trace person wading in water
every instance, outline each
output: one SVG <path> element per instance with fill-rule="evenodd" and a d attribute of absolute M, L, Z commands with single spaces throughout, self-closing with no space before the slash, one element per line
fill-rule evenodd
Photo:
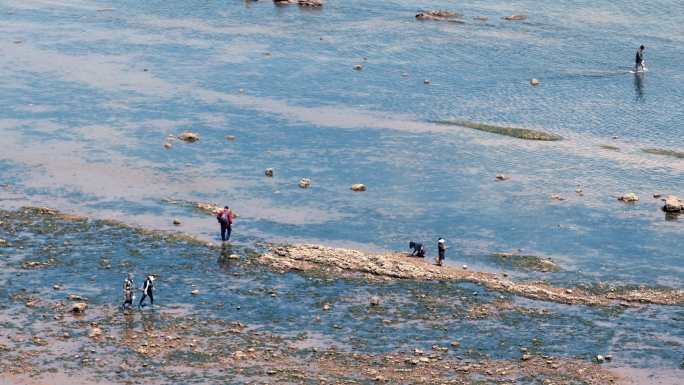
<path fill-rule="evenodd" d="M 141 299 L 139 303 L 139 308 L 142 308 L 144 306 L 143 302 L 148 295 L 149 297 L 151 306 L 155 305 L 154 304 L 153 289 L 154 285 L 153 283 L 155 279 L 153 275 L 149 275 L 145 280 L 142 289 L 143 293 Z"/>
<path fill-rule="evenodd" d="M 124 301 L 122 305 L 122 310 L 124 310 L 128 307 L 133 307 L 134 291 L 135 285 L 134 287 L 133 277 L 132 273 L 128 273 L 128 275 L 124 282 L 123 287 Z"/>
<path fill-rule="evenodd" d="M 216 217 L 220 225 L 221 237 L 222 241 L 229 241 L 231 236 L 232 228 L 232 224 L 234 219 L 234 215 L 228 206 L 225 206 L 224 209 L 218 210 L 216 213 Z"/>
<path fill-rule="evenodd" d="M 639 73 L 639 71 L 643 72 L 646 70 L 644 62 L 644 56 L 645 46 L 643 45 L 642 44 L 636 52 L 635 63 L 635 67 L 634 71 Z"/>

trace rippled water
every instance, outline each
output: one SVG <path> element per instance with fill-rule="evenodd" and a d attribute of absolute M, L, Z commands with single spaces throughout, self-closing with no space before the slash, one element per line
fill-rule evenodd
<path fill-rule="evenodd" d="M 321 10 L 304 10 L 294 6 L 276 7 L 269 1 L 256 2 L 7 0 L 0 4 L 0 95 L 3 150 L 0 154 L 0 208 L 45 205 L 98 218 L 112 218 L 153 228 L 168 229 L 174 216 L 183 220 L 179 230 L 217 240 L 215 221 L 187 207 L 165 204 L 164 197 L 230 204 L 240 215 L 234 231 L 236 242 L 248 245 L 259 240 L 306 241 L 376 250 L 404 248 L 410 239 L 425 242 L 433 255 L 433 243 L 440 235 L 450 242 L 447 262 L 494 270 L 500 268 L 486 256 L 494 251 L 518 251 L 552 257 L 564 271 L 551 274 L 517 273 L 571 285 L 608 280 L 620 283 L 683 287 L 682 219 L 665 218 L 653 193 L 684 195 L 684 159 L 642 153 L 643 147 L 682 151 L 684 25 L 677 1 L 591 1 L 539 2 L 527 1 L 405 2 L 328 1 Z M 450 119 L 529 127 L 563 135 L 561 142 L 532 142 L 430 122 Z M 414 20 L 420 9 L 450 9 L 464 14 L 464 24 Z M 188 130 L 199 132 L 201 141 L 164 149 L 165 136 Z M 647 75 L 636 77 L 629 72 L 637 45 L 646 44 Z M 633 191 L 642 197 L 639 203 L 625 206 L 615 197 Z M 516 13 L 530 15 L 525 22 L 507 22 L 500 17 Z M 312 189 L 300 190 L 296 182 L 304 176 L 312 179 Z M 349 191 L 351 183 L 365 183 L 369 190 L 361 194 Z M 276 169 L 273 180 L 262 176 L 266 166 Z M 494 182 L 497 172 L 512 176 L 510 181 Z M 537 88 L 527 84 L 532 77 L 542 80 Z M 550 194 L 560 194 L 566 201 L 550 201 Z M 584 195 L 574 193 L 579 183 Z"/>

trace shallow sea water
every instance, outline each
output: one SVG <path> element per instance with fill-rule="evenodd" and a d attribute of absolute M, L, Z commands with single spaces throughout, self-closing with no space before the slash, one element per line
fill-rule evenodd
<path fill-rule="evenodd" d="M 171 229 L 174 216 L 184 223 L 175 229 L 216 241 L 216 221 L 188 207 L 168 204 L 165 198 L 230 204 L 240 216 L 234 230 L 235 242 L 248 246 L 260 241 L 311 242 L 373 250 L 401 250 L 410 240 L 423 241 L 434 255 L 433 243 L 440 235 L 449 241 L 448 263 L 498 271 L 487 254 L 512 251 L 549 256 L 562 267 L 561 273 L 514 273 L 523 278 L 539 278 L 565 285 L 609 283 L 684 287 L 682 218 L 665 218 L 653 193 L 684 195 L 684 159 L 647 154 L 641 149 L 656 148 L 682 151 L 684 29 L 677 1 L 619 2 L 448 1 L 327 2 L 321 11 L 277 6 L 267 2 L 5 0 L 0 6 L 0 104 L 0 130 L 4 144 L 0 159 L 0 208 L 10 209 L 25 205 L 44 205 L 96 218 L 110 218 L 155 229 Z M 554 326 L 557 350 L 573 355 L 584 355 L 612 346 L 631 346 L 623 361 L 629 366 L 678 368 L 682 360 L 681 308 L 657 308 L 606 316 L 596 309 L 553 307 L 562 313 L 553 324 L 526 316 L 510 322 L 507 344 L 514 346 Z M 244 312 L 247 322 L 263 323 L 270 313 L 292 320 L 272 327 L 288 333 L 301 317 L 309 320 L 318 298 L 348 291 L 338 322 L 369 350 L 395 349 L 415 337 L 428 347 L 440 333 L 421 319 L 394 341 L 371 336 L 380 319 L 355 319 L 352 299 L 380 288 L 350 282 L 314 283 L 292 274 L 285 276 L 260 276 L 253 285 L 289 287 L 295 300 Z M 183 263 L 188 268 L 170 280 L 186 285 L 211 271 L 217 298 L 234 289 L 211 254 L 199 265 L 186 259 L 197 250 L 172 247 L 163 261 L 162 271 Z M 431 122 L 451 119 L 535 128 L 564 136 L 560 142 L 532 142 Z M 414 20 L 420 9 L 447 9 L 464 13 L 463 24 Z M 648 73 L 639 77 L 629 73 L 637 45 L 646 44 Z M 193 145 L 174 141 L 172 150 L 164 149 L 165 136 L 187 130 L 198 132 L 202 139 Z M 471 336 L 495 335 L 507 322 L 471 321 L 478 331 Z M 35 279 L 49 281 L 66 273 L 75 283 L 91 272 L 61 268 Z M 125 241 L 113 235 L 106 244 L 112 258 L 126 258 Z M 642 198 L 637 204 L 624 205 L 615 198 L 632 190 Z M 118 287 L 123 268 L 95 279 Z M 447 291 L 456 297 L 480 288 L 451 284 Z M 518 12 L 530 15 L 525 22 L 507 22 L 500 17 Z M 398 293 L 433 289 L 398 283 Z M 312 189 L 298 189 L 297 180 L 311 177 Z M 499 340 L 493 336 L 482 349 L 492 354 Z M 367 192 L 351 193 L 351 183 L 366 183 Z M 106 303 L 117 291 L 106 289 L 98 299 Z M 243 309 L 254 303 L 251 296 L 239 296 Z M 337 330 L 310 330 L 334 339 Z M 276 169 L 273 180 L 262 176 L 267 166 Z M 510 181 L 495 182 L 498 172 L 512 176 Z M 538 88 L 528 85 L 532 77 L 542 80 Z M 672 344 L 658 345 L 662 332 Z M 567 199 L 560 202 L 548 199 L 554 193 Z M 642 327 L 645 337 L 632 341 Z M 487 21 L 472 20 L 474 16 L 489 16 Z M 67 258 L 82 257 L 71 249 Z M 584 196 L 574 193 L 581 184 Z"/>

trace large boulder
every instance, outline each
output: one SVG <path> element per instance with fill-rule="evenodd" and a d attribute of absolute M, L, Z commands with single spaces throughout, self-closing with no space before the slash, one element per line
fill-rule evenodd
<path fill-rule="evenodd" d="M 619 197 L 618 200 L 625 202 L 635 202 L 639 201 L 639 196 L 634 193 L 628 193 Z"/>
<path fill-rule="evenodd" d="M 671 195 L 670 195 L 665 198 L 665 203 L 663 207 L 661 208 L 666 212 L 675 213 L 679 213 L 683 211 L 684 211 L 684 204 L 678 197 Z"/>
<path fill-rule="evenodd" d="M 305 189 L 310 187 L 311 185 L 311 180 L 308 178 L 302 178 L 299 182 L 299 187 Z"/>
<path fill-rule="evenodd" d="M 199 140 L 200 138 L 199 134 L 188 131 L 181 133 L 178 137 L 178 139 L 191 143 Z"/>

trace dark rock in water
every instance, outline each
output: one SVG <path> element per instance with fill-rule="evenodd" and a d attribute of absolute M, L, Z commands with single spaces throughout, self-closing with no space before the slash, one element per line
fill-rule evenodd
<path fill-rule="evenodd" d="M 309 7 L 316 8 L 321 7 L 323 6 L 323 2 L 319 0 L 298 0 L 298 5 L 302 7 Z"/>
<path fill-rule="evenodd" d="M 645 148 L 647 149 L 642 149 L 643 152 L 655 155 L 669 156 L 681 159 L 684 159 L 684 152 L 682 152 L 671 150 L 652 148 Z"/>
<path fill-rule="evenodd" d="M 625 202 L 635 202 L 639 201 L 639 197 L 635 193 L 631 193 L 631 192 L 618 197 L 618 200 Z"/>
<path fill-rule="evenodd" d="M 273 168 L 267 168 L 265 171 L 265 175 L 268 177 L 272 177 L 274 176 L 274 172 Z"/>
<path fill-rule="evenodd" d="M 87 308 L 88 305 L 87 304 L 83 302 L 78 302 L 80 303 L 74 303 L 71 307 L 70 311 L 73 313 L 81 314 L 84 313 Z"/>
<path fill-rule="evenodd" d="M 191 132 L 187 131 L 182 133 L 178 136 L 178 139 L 191 143 L 199 140 L 200 138 L 198 134 L 196 133 Z"/>
<path fill-rule="evenodd" d="M 670 195 L 665 198 L 665 203 L 662 208 L 665 212 L 672 213 L 680 213 L 684 211 L 684 204 L 677 196 Z"/>
<path fill-rule="evenodd" d="M 549 258 L 532 255 L 522 255 L 511 253 L 493 253 L 492 257 L 496 258 L 499 262 L 516 269 L 546 272 L 557 272 L 561 270 L 559 266 Z"/>
<path fill-rule="evenodd" d="M 552 141 L 556 141 L 564 139 L 561 136 L 554 134 L 531 129 L 493 125 L 481 123 L 464 121 L 459 121 L 435 121 L 434 123 L 446 125 L 451 125 L 469 128 L 492 133 L 514 137 L 527 140 Z"/>
<path fill-rule="evenodd" d="M 455 12 L 448 11 L 444 10 L 436 10 L 434 11 L 428 11 L 420 12 L 416 14 L 415 18 L 419 20 L 448 20 L 456 18 L 461 17 L 461 15 Z"/>

